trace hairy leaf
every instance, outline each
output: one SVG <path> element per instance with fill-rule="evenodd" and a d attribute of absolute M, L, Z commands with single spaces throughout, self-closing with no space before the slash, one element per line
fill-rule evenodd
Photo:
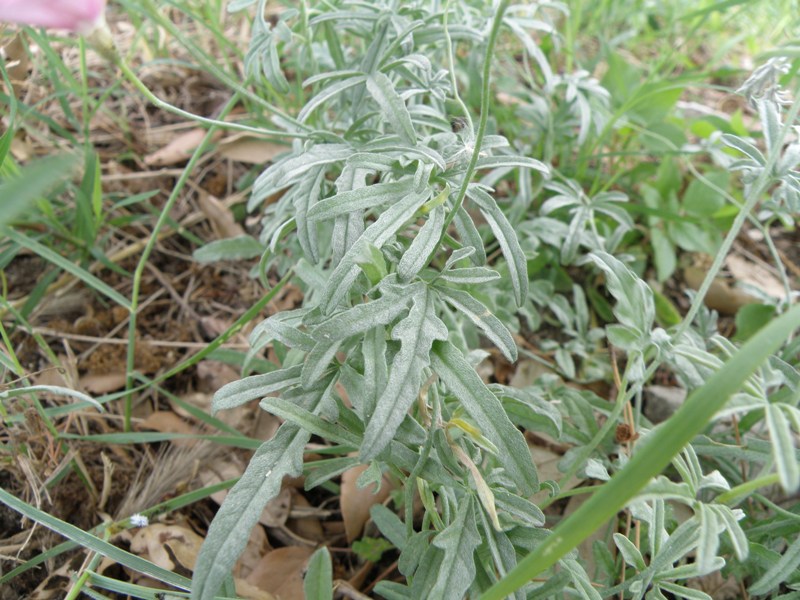
<path fill-rule="evenodd" d="M 412 145 L 416 144 L 416 136 L 407 107 L 402 99 L 395 89 L 390 79 L 384 73 L 376 72 L 370 75 L 367 80 L 367 88 L 369 92 L 379 105 L 384 117 L 390 124 L 396 133 L 402 137 L 404 141 Z"/>
<path fill-rule="evenodd" d="M 538 477 L 526 442 L 522 434 L 510 421 L 497 397 L 491 392 L 455 346 L 448 342 L 435 342 L 431 359 L 431 365 L 442 381 L 458 400 L 480 429 L 481 434 L 490 440 L 499 450 L 497 460 L 505 467 L 515 484 L 523 495 L 528 496 L 534 493 L 538 488 Z"/>
<path fill-rule="evenodd" d="M 388 381 L 379 399 L 366 429 L 360 455 L 363 461 L 371 460 L 388 445 L 411 405 L 419 394 L 423 369 L 429 365 L 431 344 L 436 340 L 446 340 L 448 333 L 447 328 L 435 314 L 435 294 L 422 283 L 416 283 L 408 291 L 413 298 L 413 305 L 407 317 L 395 326 L 392 332 L 392 338 L 401 342 L 401 348 L 390 365 Z"/>

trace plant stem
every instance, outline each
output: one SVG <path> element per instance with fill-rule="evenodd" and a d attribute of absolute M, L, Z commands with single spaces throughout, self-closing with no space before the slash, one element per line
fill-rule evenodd
<path fill-rule="evenodd" d="M 761 197 L 763 193 L 772 182 L 772 175 L 774 167 L 781 155 L 780 151 L 786 135 L 800 112 L 800 101 L 795 101 L 788 113 L 780 134 L 769 149 L 767 160 L 760 174 L 750 189 L 747 199 L 737 215 L 714 260 L 684 319 L 677 328 L 674 338 L 678 340 L 686 331 L 693 321 L 703 302 L 706 295 L 718 273 L 734 241 L 738 235 L 745 221 Z M 800 90 L 800 85 L 794 89 L 794 97 Z"/>
<path fill-rule="evenodd" d="M 472 177 L 475 171 L 480 154 L 480 150 L 487 126 L 490 98 L 490 79 L 493 56 L 501 23 L 505 12 L 509 4 L 509 0 L 501 0 L 495 14 L 487 44 L 486 53 L 484 59 L 482 78 L 481 103 L 479 122 L 474 142 L 474 148 L 463 179 L 462 184 L 452 208 L 449 212 L 442 228 L 442 232 L 446 231 L 463 203 Z M 425 262 L 429 263 L 436 251 L 437 246 Z"/>
<path fill-rule="evenodd" d="M 133 396 L 132 390 L 134 379 L 137 315 L 142 277 L 149 258 L 158 239 L 158 234 L 167 222 L 171 211 L 176 202 L 196 164 L 205 151 L 217 129 L 217 125 L 212 125 L 194 152 L 168 198 L 154 227 L 147 244 L 143 251 L 133 276 L 130 306 L 130 316 L 128 330 L 128 341 L 126 365 L 126 389 L 130 392 L 125 396 L 124 407 L 124 430 L 128 433 L 131 429 L 131 420 Z M 233 95 L 221 112 L 223 119 L 239 100 L 238 93 Z"/>

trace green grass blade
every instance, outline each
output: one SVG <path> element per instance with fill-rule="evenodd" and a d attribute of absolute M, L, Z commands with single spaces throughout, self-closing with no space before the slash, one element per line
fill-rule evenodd
<path fill-rule="evenodd" d="M 107 297 L 126 309 L 130 310 L 130 301 L 91 273 L 75 264 L 68 259 L 58 254 L 49 248 L 11 228 L 4 227 L 1 233 L 16 243 L 28 249 L 84 282 L 88 286 Z"/>
<path fill-rule="evenodd" d="M 0 184 L 0 195 L 2 199 L 0 215 L 0 227 L 7 225 L 19 216 L 29 207 L 33 205 L 33 201 L 67 177 L 76 164 L 75 156 L 61 154 L 48 157 L 35 162 L 24 168 L 21 174 Z M 2 138 L 3 142 L 7 139 L 5 135 Z"/>
<path fill-rule="evenodd" d="M 94 551 L 136 571 L 149 575 L 165 583 L 184 590 L 189 590 L 191 585 L 188 579 L 160 567 L 149 561 L 121 549 L 99 538 L 36 508 L 20 500 L 0 487 L 0 501 L 16 511 L 50 529 L 90 550 Z"/>
<path fill-rule="evenodd" d="M 562 522 L 542 544 L 522 560 L 510 573 L 481 596 L 481 600 L 499 600 L 522 586 L 530 579 L 551 566 L 613 516 L 653 477 L 660 473 L 683 447 L 702 431 L 711 418 L 744 383 L 766 358 L 780 346 L 789 334 L 800 326 L 800 305 L 794 308 L 765 327 L 741 348 L 707 383 L 692 394 L 681 409 L 662 426 L 653 432 L 625 467 L 598 491 L 569 518 Z"/>

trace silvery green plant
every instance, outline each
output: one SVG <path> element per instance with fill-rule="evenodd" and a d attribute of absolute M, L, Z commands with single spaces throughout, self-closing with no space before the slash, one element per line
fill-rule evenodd
<path fill-rule="evenodd" d="M 546 597 L 558 594 L 600 599 L 592 578 L 611 586 L 603 592 L 650 598 L 710 596 L 684 585 L 689 579 L 723 568 L 729 555 L 745 569 L 751 548 L 742 512 L 719 501 L 746 483 L 732 466 L 737 460 L 710 445 L 676 445 L 671 455 L 657 446 L 662 432 L 637 416 L 643 440 L 631 459 L 612 438 L 624 406 L 637 400 L 658 366 L 671 366 L 689 391 L 705 389 L 704 381 L 722 372 L 734 349 L 712 330 L 701 336 L 693 325 L 700 299 L 684 325 L 668 331 L 655 326 L 654 296 L 646 282 L 615 254 L 634 222 L 620 206 L 627 196 L 614 190 L 588 195 L 579 182 L 554 174 L 551 166 L 519 150 L 533 148 L 529 140 L 507 140 L 490 120 L 491 77 L 505 25 L 543 76 L 531 102 L 544 126 L 568 124 L 559 133 L 579 144 L 604 125 L 608 93 L 585 72 L 556 76 L 529 31 L 556 36 L 552 17 L 566 10 L 561 4 L 507 7 L 508 2 L 305 2 L 270 21 L 264 17 L 265 0 L 236 0 L 230 9 L 257 8 L 246 72 L 268 94 L 302 96 L 301 111 L 272 119 L 293 140 L 291 149 L 257 177 L 248 209 L 262 211 L 263 274 L 269 267 L 294 274 L 304 289 L 303 306 L 264 319 L 251 333 L 252 356 L 271 345 L 282 359 L 281 367 L 225 386 L 213 397 L 216 411 L 259 399 L 263 409 L 285 420 L 275 435 L 260 447 L 215 517 L 195 567 L 192 598 L 211 599 L 224 584 L 264 506 L 279 493 L 283 477 L 304 475 L 307 488 L 319 486 L 358 464 L 369 465 L 357 484 L 378 486 L 387 471 L 402 484 L 398 512 L 376 505 L 371 514 L 376 527 L 400 552 L 398 567 L 407 584 L 383 581 L 375 589 L 386 598 Z M 534 326 L 551 318 L 567 331 L 572 343 L 554 350 L 556 366 L 568 380 L 579 375 L 574 356 L 591 364 L 603 338 L 625 353 L 626 362 L 614 404 L 551 375 L 522 390 L 484 382 L 475 370 L 485 340 L 511 363 L 520 355 L 512 333 L 522 321 Z M 544 486 L 554 499 L 572 475 L 604 480 L 606 520 L 631 500 L 630 511 L 644 526 L 646 542 L 638 546 L 619 533 L 612 538 L 620 558 L 598 547 L 600 573 L 587 573 L 574 548 L 583 532 L 573 519 L 550 534 L 541 509 L 528 498 Z M 761 410 L 771 439 L 743 459 L 759 473 L 774 466 L 786 490 L 798 487 L 790 424 L 798 429 L 797 398 L 786 391 L 800 379 L 788 361 L 776 356 L 751 376 L 723 415 Z M 570 298 L 528 278 L 538 248 L 558 263 L 604 279 L 616 321 L 603 329 L 592 326 L 583 290 L 573 285 Z M 575 446 L 563 458 L 561 480 L 541 482 L 519 426 Z M 303 464 L 304 450 L 312 435 L 326 440 L 334 457 Z M 663 468 L 671 462 L 675 476 L 652 479 L 661 469 L 630 471 L 652 454 L 655 444 Z M 458 91 L 476 82 L 480 89 L 480 114 L 476 121 Z M 778 561 L 783 574 L 794 568 L 797 541 Z M 671 508 L 675 502 L 688 506 L 692 516 L 679 523 Z M 718 469 L 703 467 L 706 456 L 722 456 Z M 505 199 L 497 190 L 509 180 L 517 184 Z M 532 576 L 554 565 L 547 580 L 530 581 Z M 414 496 L 421 498 L 423 516 L 415 519 Z M 620 565 L 628 576 L 613 588 Z M 567 102 L 559 110 L 554 98 L 562 92 Z M 761 569 L 756 589 L 772 573 Z M 329 567 L 321 553 L 312 564 Z M 627 477 L 635 483 L 621 495 Z M 763 342 L 756 354 L 772 352 Z M 588 379 L 602 374 L 595 364 Z"/>

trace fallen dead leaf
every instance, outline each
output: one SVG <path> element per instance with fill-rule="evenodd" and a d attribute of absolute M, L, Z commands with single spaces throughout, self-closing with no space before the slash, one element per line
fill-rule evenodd
<path fill-rule="evenodd" d="M 265 556 L 246 580 L 249 583 L 255 585 L 260 589 L 272 594 L 281 600 L 296 600 L 304 597 L 303 582 L 303 574 L 309 559 L 315 549 L 310 547 L 290 546 L 274 550 Z"/>
<path fill-rule="evenodd" d="M 165 569 L 185 574 L 192 571 L 204 539 L 189 528 L 178 525 L 168 525 L 156 523 L 138 530 L 131 541 L 131 552 L 146 558 Z"/>
<path fill-rule="evenodd" d="M 237 577 L 244 579 L 250 575 L 256 567 L 259 562 L 265 555 L 273 550 L 266 535 L 264 528 L 260 526 L 255 526 L 251 531 L 247 544 L 236 565 L 234 572 Z"/>
<path fill-rule="evenodd" d="M 280 527 L 286 524 L 291 510 L 293 498 L 291 489 L 285 486 L 277 496 L 267 503 L 259 519 L 259 522 L 269 527 Z"/>
<path fill-rule="evenodd" d="M 88 373 L 80 378 L 79 383 L 81 388 L 88 393 L 97 394 L 104 394 L 119 390 L 125 386 L 126 380 L 126 376 L 124 372 L 114 372 L 104 374 L 92 373 Z"/>
<path fill-rule="evenodd" d="M 215 234 L 216 239 L 220 239 L 237 237 L 245 234 L 243 227 L 236 222 L 230 209 L 224 203 L 214 196 L 198 189 L 198 202 L 200 209 L 211 224 Z"/>
<path fill-rule="evenodd" d="M 240 133 L 225 138 L 218 143 L 219 154 L 230 160 L 251 164 L 263 164 L 271 161 L 277 156 L 289 150 L 288 146 L 261 139 L 245 133 Z"/>
<path fill-rule="evenodd" d="M 318 517 L 314 516 L 306 516 L 308 517 L 290 518 L 286 521 L 286 528 L 292 531 L 305 540 L 310 540 L 320 542 L 325 539 L 325 533 Z M 312 505 L 308 501 L 302 493 L 295 488 L 286 488 L 290 491 L 291 497 L 291 509 L 311 509 Z"/>
<path fill-rule="evenodd" d="M 706 306 L 723 314 L 733 315 L 744 305 L 753 303 L 759 300 L 741 290 L 733 288 L 723 278 L 716 278 L 712 283 L 704 300 Z M 698 290 L 701 286 L 707 271 L 699 267 L 690 266 L 684 269 L 683 274 L 686 283 L 693 289 Z"/>
<path fill-rule="evenodd" d="M 380 489 L 376 492 L 373 485 L 363 488 L 359 488 L 356 483 L 361 474 L 367 469 L 367 465 L 356 465 L 343 473 L 342 478 L 340 505 L 348 542 L 352 542 L 360 536 L 365 524 L 370 519 L 370 508 L 374 505 L 383 502 L 388 496 L 391 490 L 391 485 L 384 477 Z"/>
<path fill-rule="evenodd" d="M 155 411 L 138 424 L 138 429 L 149 429 L 164 433 L 169 433 L 192 434 L 198 433 L 197 428 L 183 420 L 178 415 L 171 411 Z M 187 439 L 176 439 L 171 442 L 177 445 L 191 445 L 195 443 L 195 440 Z"/>
<path fill-rule="evenodd" d="M 230 365 L 220 361 L 212 360 L 201 360 L 196 367 L 197 390 L 208 392 L 215 392 L 222 387 L 227 384 L 240 379 L 239 373 Z"/>
<path fill-rule="evenodd" d="M 173 137 L 167 144 L 158 150 L 148 155 L 144 159 L 144 163 L 149 166 L 158 167 L 173 165 L 187 161 L 192 153 L 199 145 L 207 133 L 205 129 L 201 128 L 195 128 Z"/>
<path fill-rule="evenodd" d="M 752 287 L 775 299 L 781 299 L 785 297 L 785 290 L 780 280 L 768 269 L 762 265 L 747 259 L 737 254 L 729 254 L 725 260 L 726 266 L 738 283 Z"/>

